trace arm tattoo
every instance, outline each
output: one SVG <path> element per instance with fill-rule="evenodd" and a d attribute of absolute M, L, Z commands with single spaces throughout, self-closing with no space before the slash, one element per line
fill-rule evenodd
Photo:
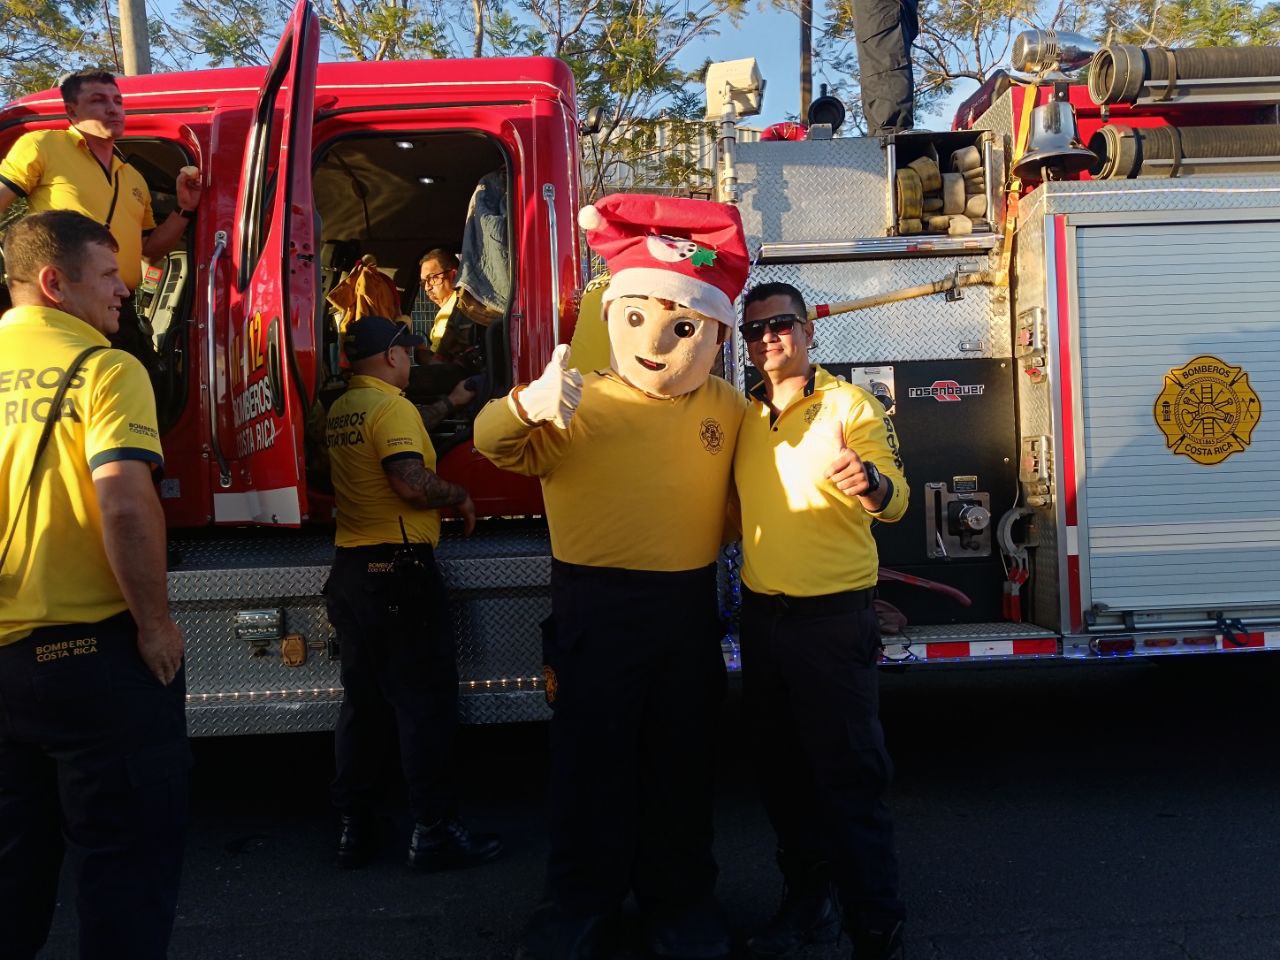
<path fill-rule="evenodd" d="M 453 409 L 452 405 L 447 398 L 442 398 L 429 404 L 416 405 L 425 427 L 429 431 L 434 430 L 439 424 Z"/>
<path fill-rule="evenodd" d="M 461 504 L 469 495 L 464 487 L 442 479 L 438 474 L 426 468 L 424 463 L 419 459 L 404 459 L 393 461 L 385 466 L 386 472 L 396 477 L 407 487 L 416 493 L 420 499 L 420 505 L 428 509 Z"/>

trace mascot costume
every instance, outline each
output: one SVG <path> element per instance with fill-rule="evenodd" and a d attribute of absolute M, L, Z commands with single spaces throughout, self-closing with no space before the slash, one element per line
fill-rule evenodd
<path fill-rule="evenodd" d="M 475 447 L 499 467 L 541 479 L 552 546 L 552 616 L 543 628 L 548 698 L 552 706 L 548 899 L 528 921 L 519 955 L 533 960 L 575 960 L 599 955 L 603 936 L 628 892 L 634 892 L 645 918 L 650 949 L 662 957 L 715 958 L 730 952 L 725 923 L 713 893 L 717 869 L 712 853 L 712 747 L 725 683 L 714 566 L 723 537 L 735 442 L 747 402 L 727 382 L 708 373 L 736 318 L 734 307 L 750 266 L 738 210 L 710 201 L 616 194 L 583 209 L 578 218 L 592 248 L 606 260 L 611 277 L 602 299 L 611 353 L 610 368 L 582 374 L 569 366 L 568 345 L 559 345 L 542 377 L 485 406 L 475 424 Z M 601 322 L 584 314 L 579 324 Z"/>

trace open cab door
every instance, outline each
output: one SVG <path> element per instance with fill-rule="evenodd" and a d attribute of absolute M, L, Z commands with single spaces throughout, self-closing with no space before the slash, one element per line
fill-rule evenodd
<path fill-rule="evenodd" d="M 307 513 L 303 431 L 316 394 L 318 356 L 314 321 L 318 283 L 311 164 L 320 24 L 309 0 L 299 0 L 289 19 L 250 120 L 238 200 L 235 233 L 230 242 L 230 295 L 226 359 L 233 436 L 214 446 L 220 455 L 215 470 L 214 522 L 298 526 Z"/>

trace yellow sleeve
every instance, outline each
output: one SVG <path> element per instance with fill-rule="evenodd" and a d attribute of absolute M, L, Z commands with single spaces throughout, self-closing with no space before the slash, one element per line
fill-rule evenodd
<path fill-rule="evenodd" d="M 895 522 L 903 516 L 907 506 L 909 490 L 902 463 L 897 435 L 890 417 L 885 411 L 881 402 L 865 391 L 859 391 L 862 396 L 855 400 L 851 413 L 845 423 L 845 442 L 862 460 L 874 463 L 881 475 L 892 483 L 892 493 L 879 510 L 870 515 L 885 522 Z"/>
<path fill-rule="evenodd" d="M 151 197 L 149 190 L 146 184 L 145 179 L 139 176 L 141 183 L 141 188 L 143 195 L 143 211 L 141 227 L 142 231 L 149 231 L 153 229 L 157 226 L 154 216 Z"/>
<path fill-rule="evenodd" d="M 39 185 L 44 173 L 44 159 L 40 149 L 40 139 L 35 131 L 23 135 L 15 142 L 0 164 L 0 182 L 21 196 L 26 197 Z"/>
<path fill-rule="evenodd" d="M 374 412 L 367 432 L 376 455 L 384 466 L 389 462 L 408 457 L 425 459 L 426 447 L 429 442 L 421 417 L 411 402 L 403 398 L 394 398 L 393 402 L 386 403 Z"/>
<path fill-rule="evenodd" d="M 523 475 L 542 477 L 548 475 L 562 459 L 569 446 L 570 431 L 560 429 L 550 424 L 531 426 L 525 423 L 510 409 L 508 397 L 502 397 L 488 402 L 476 418 L 473 437 L 476 449 L 499 468 Z"/>
<path fill-rule="evenodd" d="M 85 453 L 91 471 L 108 462 L 123 460 L 142 460 L 156 468 L 164 466 L 163 454 L 160 442 L 153 390 L 145 370 L 137 359 L 120 351 L 109 351 L 93 372 L 85 425 L 86 447 Z"/>

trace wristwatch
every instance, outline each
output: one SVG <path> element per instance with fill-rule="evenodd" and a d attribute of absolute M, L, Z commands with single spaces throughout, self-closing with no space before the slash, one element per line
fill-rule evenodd
<path fill-rule="evenodd" d="M 176 212 L 185 219 L 190 220 L 194 217 L 196 212 L 194 209 L 190 210 L 181 208 L 178 208 Z"/>
<path fill-rule="evenodd" d="M 882 476 L 877 467 L 871 462 L 864 461 L 863 466 L 868 485 L 862 496 L 873 493 L 879 490 L 882 482 Z"/>

